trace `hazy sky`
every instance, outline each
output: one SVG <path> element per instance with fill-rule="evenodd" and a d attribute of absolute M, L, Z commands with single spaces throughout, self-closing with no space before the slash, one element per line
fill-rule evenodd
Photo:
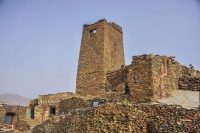
<path fill-rule="evenodd" d="M 172 55 L 176 56 L 176 60 L 182 64 L 188 66 L 193 63 L 194 68 L 200 70 L 200 0 L 109 0 L 23 0 L 0 0 L 0 93 L 15 93 L 30 98 L 35 98 L 39 95 L 44 94 L 56 93 L 69 91 L 74 92 L 75 88 L 77 67 L 83 24 L 91 24 L 101 19 L 107 19 L 108 22 L 114 22 L 121 26 L 123 30 L 123 34 L 126 64 L 130 65 L 133 55 L 149 54 Z"/>

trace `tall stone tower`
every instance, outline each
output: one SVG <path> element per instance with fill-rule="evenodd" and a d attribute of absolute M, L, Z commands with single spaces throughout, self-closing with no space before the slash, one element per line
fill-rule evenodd
<path fill-rule="evenodd" d="M 122 28 L 116 24 L 112 22 L 108 22 L 104 19 L 90 25 L 84 25 L 83 28 L 82 38 L 79 57 L 78 68 L 77 72 L 76 89 L 76 93 L 83 96 L 88 95 L 98 95 L 104 93 L 105 91 L 107 80 L 107 72 L 115 70 L 120 69 L 122 65 L 125 65 L 124 54 L 122 30 Z"/>

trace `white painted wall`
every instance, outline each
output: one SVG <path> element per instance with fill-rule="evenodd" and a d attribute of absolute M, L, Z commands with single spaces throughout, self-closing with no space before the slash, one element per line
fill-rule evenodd
<path fill-rule="evenodd" d="M 182 107 L 187 108 L 197 108 L 199 105 L 200 107 L 199 98 L 200 95 L 198 91 L 193 91 L 179 90 L 175 90 L 171 93 L 173 94 L 169 97 L 164 99 L 160 99 L 159 102 L 162 103 L 171 104 L 182 105 Z"/>

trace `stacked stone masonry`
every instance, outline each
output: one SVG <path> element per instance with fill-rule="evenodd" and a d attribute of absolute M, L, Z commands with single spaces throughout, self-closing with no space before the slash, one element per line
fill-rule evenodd
<path fill-rule="evenodd" d="M 46 133 L 67 132 L 71 133 L 80 132 L 96 133 L 101 132 L 129 132 L 154 133 L 161 132 L 165 133 L 184 132 L 200 132 L 200 111 L 192 109 L 190 110 L 185 109 L 180 106 L 168 106 L 163 104 L 153 105 L 152 102 L 156 102 L 162 99 L 160 92 L 165 93 L 165 98 L 169 98 L 174 90 L 185 90 L 200 91 L 200 72 L 190 65 L 190 68 L 183 66 L 173 58 L 168 56 L 164 56 L 149 54 L 133 56 L 131 65 L 125 66 L 122 30 L 120 26 L 112 22 L 110 23 L 104 19 L 90 25 L 84 25 L 81 43 L 77 74 L 76 89 L 76 93 L 67 92 L 55 94 L 41 95 L 36 99 L 30 101 L 28 108 L 17 106 L 9 106 L 5 104 L 1 104 L 0 109 L 0 126 L 4 123 L 6 113 L 11 113 L 16 115 L 15 120 L 15 128 L 21 131 L 25 131 L 29 130 L 30 126 L 24 119 L 27 117 L 31 117 L 30 119 L 36 121 L 39 125 L 34 128 L 33 132 L 38 133 Z M 92 107 L 94 103 L 98 103 L 99 106 Z M 147 102 L 152 104 L 138 104 Z M 29 113 L 34 111 L 33 116 Z M 165 73 L 163 78 L 161 75 Z M 165 58 L 166 60 L 166 68 L 165 65 Z M 162 84 L 164 87 L 162 90 Z M 126 102 L 128 100 L 130 104 Z"/>
<path fill-rule="evenodd" d="M 11 125 L 12 124 L 14 129 L 22 131 L 25 131 L 30 129 L 30 127 L 28 123 L 22 120 L 26 118 L 26 112 L 27 108 L 23 106 L 13 105 L 6 105 L 8 104 L 1 103 L 0 110 L 0 126 L 4 125 L 5 117 L 7 114 L 12 115 L 12 121 Z"/>
<path fill-rule="evenodd" d="M 184 90 L 196 91 L 200 91 L 200 77 L 196 77 L 192 76 L 193 77 L 189 76 L 184 76 L 180 78 L 179 79 L 179 89 Z"/>
<path fill-rule="evenodd" d="M 81 45 L 79 58 L 77 75 L 76 88 L 76 93 L 80 95 L 90 95 L 94 96 L 95 95 L 99 95 L 105 93 L 107 78 L 107 72 L 110 71 L 117 70 L 121 68 L 121 66 L 125 65 L 124 56 L 123 44 L 122 31 L 121 27 L 114 23 L 110 23 L 105 20 L 100 20 L 99 22 L 89 25 L 84 25 L 83 30 Z"/>
<path fill-rule="evenodd" d="M 46 131 L 52 132 L 57 133 L 55 132 L 80 133 L 84 132 L 87 133 L 97 133 L 118 132 L 146 132 L 146 117 L 142 111 L 136 111 L 135 112 L 133 108 L 128 108 L 124 106 L 120 106 L 115 104 L 111 104 L 107 105 L 102 105 L 92 108 L 88 108 L 70 111 L 68 114 L 55 118 L 50 119 L 46 121 L 40 125 L 36 126 L 33 130 L 33 133 L 46 133 Z"/>
<path fill-rule="evenodd" d="M 200 132 L 200 110 L 190 110 L 184 109 L 179 106 L 169 106 L 160 104 L 156 105 L 141 104 L 137 104 L 128 106 L 117 104 L 105 104 L 107 105 L 102 105 L 92 108 L 88 108 L 75 110 L 71 110 L 68 114 L 61 116 L 52 118 L 39 125 L 34 128 L 33 133 L 39 133 L 37 132 L 43 133 L 50 132 L 48 133 L 65 132 L 75 133 L 77 132 L 94 133 L 92 132 L 98 133 L 117 132 L 121 133 L 126 132 L 151 133 L 161 132 L 164 133 L 187 132 Z"/>
<path fill-rule="evenodd" d="M 107 74 L 107 91 L 120 92 L 126 93 L 126 89 L 128 89 L 128 99 L 131 103 L 146 102 L 154 102 L 159 100 L 160 98 L 159 94 L 160 86 L 161 65 L 162 65 L 166 56 L 162 56 L 150 54 L 148 55 L 133 56 L 133 60 L 131 64 L 131 65 L 123 67 L 121 69 L 113 71 L 109 71 Z M 166 63 L 167 69 L 167 74 L 164 78 L 164 89 L 166 94 L 166 98 L 170 96 L 173 90 L 182 89 L 183 89 L 183 86 L 189 86 L 189 87 L 193 86 L 193 90 L 198 90 L 199 86 L 199 82 L 198 71 L 196 70 L 188 70 L 186 71 L 191 71 L 197 73 L 195 74 L 191 74 L 190 72 L 190 75 L 195 75 L 195 78 L 194 76 L 190 76 L 190 83 L 188 82 L 181 86 L 181 85 L 184 75 L 188 74 L 188 72 L 184 74 L 185 69 L 186 68 L 173 59 L 167 59 Z"/>

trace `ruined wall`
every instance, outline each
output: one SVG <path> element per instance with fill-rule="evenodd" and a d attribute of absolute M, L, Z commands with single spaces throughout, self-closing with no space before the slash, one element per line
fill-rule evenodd
<path fill-rule="evenodd" d="M 4 123 L 6 112 L 7 104 L 3 103 L 0 103 L 0 125 L 3 125 Z"/>
<path fill-rule="evenodd" d="M 52 94 L 46 95 L 40 95 L 38 98 L 38 105 L 36 106 L 34 106 L 34 120 L 38 122 L 41 122 L 51 117 L 59 114 L 59 104 L 60 100 L 66 99 L 74 96 L 75 94 L 71 92 L 65 92 L 63 93 Z M 50 107 L 55 107 L 55 115 L 50 115 Z"/>
<path fill-rule="evenodd" d="M 158 55 L 156 56 L 152 54 L 147 55 L 133 56 L 133 60 L 131 64 L 131 65 L 125 67 L 118 70 L 108 72 L 107 77 L 108 81 L 107 88 L 108 91 L 114 91 L 118 92 L 125 93 L 125 88 L 129 89 L 128 90 L 129 96 L 126 96 L 131 103 L 156 101 L 160 99 L 158 92 L 160 88 L 160 78 L 161 72 L 160 65 L 163 64 L 163 60 L 164 56 L 160 56 Z M 178 89 L 178 80 L 182 75 L 182 68 L 180 64 L 170 59 L 167 59 L 167 76 L 164 77 L 164 86 L 167 96 L 169 96 L 172 90 L 177 89 Z M 124 98 L 123 96 L 122 99 Z"/>
<path fill-rule="evenodd" d="M 76 93 L 80 95 L 98 95 L 104 93 L 105 93 L 106 84 L 107 80 L 107 71 L 110 71 L 120 69 L 121 65 L 124 65 L 124 52 L 123 48 L 122 31 L 121 27 L 120 27 L 114 23 L 109 23 L 105 20 L 100 20 L 99 22 L 89 25 L 84 25 L 83 30 L 81 45 L 79 57 L 77 76 L 76 85 Z"/>
<path fill-rule="evenodd" d="M 133 56 L 133 60 L 131 64 L 131 65 L 120 68 L 122 69 L 112 71 L 108 71 L 107 76 L 107 85 L 106 92 L 116 92 L 116 95 L 121 95 L 120 99 L 127 98 L 131 103 L 146 102 L 154 102 L 160 100 L 161 98 L 159 94 L 160 89 L 161 71 L 161 64 L 165 65 L 164 64 L 164 56 L 150 54 L 148 55 Z M 166 94 L 165 98 L 167 98 L 171 96 L 173 91 L 176 90 L 180 89 L 191 90 L 199 90 L 200 86 L 200 80 L 199 71 L 195 70 L 194 69 L 193 67 L 189 68 L 183 66 L 178 62 L 173 59 L 170 58 L 166 60 L 167 72 L 166 76 L 164 76 L 163 80 L 164 90 Z M 123 95 L 123 93 L 124 93 L 129 95 Z M 128 89 L 128 93 L 126 91 L 126 89 Z"/>
<path fill-rule="evenodd" d="M 31 99 L 29 102 L 29 107 L 33 107 L 38 105 L 38 99 Z"/>
<path fill-rule="evenodd" d="M 199 91 L 200 91 L 200 75 L 199 77 L 193 76 L 183 76 L 179 78 L 179 89 L 182 90 Z"/>
<path fill-rule="evenodd" d="M 187 76 L 196 77 L 200 77 L 200 71 L 199 70 L 195 70 L 194 68 L 195 67 L 190 64 L 190 68 L 183 65 L 181 66 L 182 68 L 183 76 Z"/>
<path fill-rule="evenodd" d="M 131 103 L 144 102 L 150 102 L 150 98 L 152 97 L 152 64 L 151 59 L 153 55 L 143 55 L 139 56 L 134 56 L 132 57 L 133 59 L 132 63 L 129 68 L 128 71 L 127 79 L 128 85 L 130 91 L 130 95 L 129 100 Z"/>
<path fill-rule="evenodd" d="M 182 75 L 182 68 L 179 62 L 175 61 L 172 59 L 167 59 L 167 74 L 164 78 L 164 88 L 166 95 L 166 97 L 170 96 L 171 92 L 174 90 L 178 89 L 178 81 L 179 79 Z M 156 56 L 152 56 L 152 80 L 153 98 L 150 100 L 155 101 L 156 101 L 160 99 L 160 95 L 159 97 L 158 92 L 160 88 L 160 80 L 161 70 L 160 65 L 164 63 L 164 56 L 154 55 Z"/>
<path fill-rule="evenodd" d="M 125 92 L 125 86 L 126 88 L 125 84 L 127 81 L 127 77 L 128 71 L 127 67 L 122 67 L 121 69 L 112 71 L 108 71 L 107 76 L 107 85 L 106 92 L 110 91 L 119 92 Z"/>

